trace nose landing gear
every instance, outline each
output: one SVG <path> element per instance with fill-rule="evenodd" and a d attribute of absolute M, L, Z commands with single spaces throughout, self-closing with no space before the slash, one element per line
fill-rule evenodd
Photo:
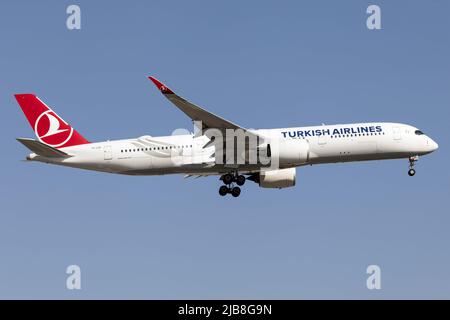
<path fill-rule="evenodd" d="M 415 164 L 415 162 L 417 162 L 419 158 L 418 156 L 413 156 L 415 157 L 410 157 L 409 160 L 409 166 L 408 175 L 410 176 L 414 176 L 416 172 L 414 168 L 413 168 Z"/>
<path fill-rule="evenodd" d="M 245 176 L 241 175 L 237 175 L 237 171 L 235 175 L 228 173 L 221 176 L 220 180 L 222 180 L 224 184 L 219 189 L 219 194 L 222 196 L 226 196 L 229 192 L 233 197 L 237 197 L 240 195 L 241 191 L 240 186 L 244 185 L 246 180 Z M 233 186 L 234 182 L 239 186 Z"/>

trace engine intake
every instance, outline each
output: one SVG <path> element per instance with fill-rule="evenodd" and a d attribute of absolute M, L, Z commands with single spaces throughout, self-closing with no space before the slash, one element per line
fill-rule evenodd
<path fill-rule="evenodd" d="M 299 139 L 280 139 L 277 144 L 272 143 L 270 146 L 272 164 L 276 161 L 278 161 L 279 167 L 282 167 L 294 165 L 300 165 L 306 163 L 309 159 L 309 144 L 307 141 Z"/>

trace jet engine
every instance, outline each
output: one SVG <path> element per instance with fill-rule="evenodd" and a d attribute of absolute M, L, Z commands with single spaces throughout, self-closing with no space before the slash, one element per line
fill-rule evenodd
<path fill-rule="evenodd" d="M 296 178 L 296 168 L 286 168 L 288 169 L 283 169 L 263 171 L 251 175 L 248 179 L 258 183 L 260 187 L 267 188 L 280 188 L 278 189 L 284 188 L 291 187 L 295 186 Z"/>

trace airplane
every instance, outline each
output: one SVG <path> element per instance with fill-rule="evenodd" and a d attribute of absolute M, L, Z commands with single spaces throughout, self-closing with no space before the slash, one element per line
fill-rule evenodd
<path fill-rule="evenodd" d="M 438 144 L 416 127 L 402 123 L 380 122 L 327 125 L 271 129 L 247 129 L 214 114 L 190 102 L 178 95 L 154 77 L 148 77 L 164 96 L 190 118 L 196 125 L 197 133 L 154 137 L 146 135 L 137 138 L 99 142 L 90 142 L 59 116 L 34 94 L 16 94 L 15 97 L 38 139 L 18 138 L 19 142 L 32 151 L 25 160 L 103 172 L 128 175 L 150 175 L 183 174 L 187 177 L 218 176 L 223 183 L 218 190 L 222 197 L 229 194 L 237 198 L 241 192 L 241 188 L 247 180 L 257 183 L 260 187 L 281 189 L 296 186 L 296 167 L 310 165 L 360 161 L 394 159 L 409 159 L 409 176 L 415 176 L 414 166 L 420 156 L 428 154 L 438 149 Z M 233 132 L 239 132 L 246 137 L 243 143 L 239 144 Z"/>

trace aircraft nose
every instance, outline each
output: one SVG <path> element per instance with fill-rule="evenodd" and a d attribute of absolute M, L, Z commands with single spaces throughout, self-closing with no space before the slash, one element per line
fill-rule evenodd
<path fill-rule="evenodd" d="M 432 151 L 433 151 L 437 150 L 439 146 L 438 145 L 433 139 L 429 138 L 429 142 L 428 143 L 431 150 Z"/>

